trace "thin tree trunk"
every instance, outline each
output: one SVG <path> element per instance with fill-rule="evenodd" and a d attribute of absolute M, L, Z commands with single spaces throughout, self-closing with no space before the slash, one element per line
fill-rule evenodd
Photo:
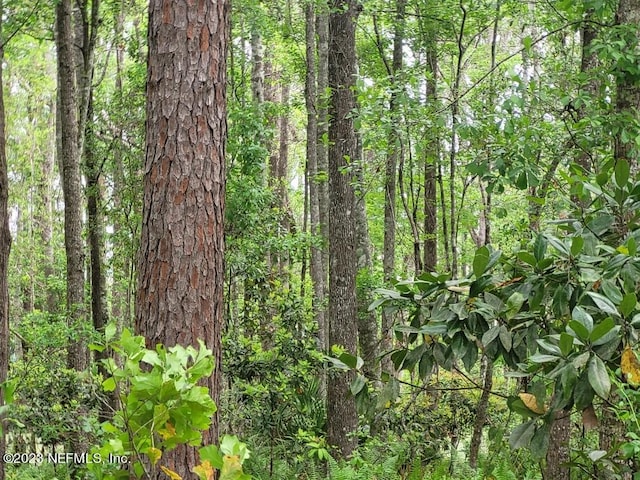
<path fill-rule="evenodd" d="M 324 276 L 322 301 L 323 314 L 319 319 L 318 329 L 324 351 L 328 354 L 329 344 L 329 322 L 326 307 L 329 289 L 328 275 L 329 271 L 329 252 L 327 246 L 329 237 L 328 226 L 329 204 L 328 181 L 328 97 L 327 93 L 328 87 L 328 46 L 329 24 L 328 6 L 326 2 L 318 5 L 316 12 L 316 28 L 318 61 L 317 80 L 317 98 L 316 107 L 318 115 L 317 136 L 317 175 L 319 234 L 319 247 L 321 259 L 322 272 Z M 326 381 L 320 384 L 320 394 L 321 398 L 327 398 L 327 385 Z"/>
<path fill-rule="evenodd" d="M 325 324 L 325 284 L 326 274 L 322 257 L 322 237 L 320 221 L 320 180 L 318 174 L 318 108 L 315 25 L 316 19 L 314 4 L 309 1 L 305 7 L 306 35 L 306 66 L 305 97 L 307 113 L 307 140 L 306 147 L 309 189 L 309 202 L 310 224 L 312 239 L 310 250 L 310 273 L 313 286 L 313 298 L 312 302 L 315 321 L 318 327 L 318 347 L 321 352 L 326 352 L 327 344 L 327 338 Z M 326 373 L 322 371 L 320 381 L 322 398 L 326 398 Z"/>
<path fill-rule="evenodd" d="M 329 86 L 331 90 L 329 137 L 329 294 L 329 344 L 341 346 L 351 355 L 357 354 L 356 260 L 355 215 L 355 195 L 351 174 L 345 172 L 346 167 L 354 167 L 353 162 L 357 157 L 357 144 L 352 114 L 356 105 L 353 89 L 355 82 L 356 65 L 355 42 L 355 22 L 359 12 L 359 7 L 355 0 L 332 0 L 329 21 Z M 337 447 L 335 452 L 338 457 L 349 457 L 358 443 L 354 434 L 358 424 L 358 417 L 354 398 L 350 392 L 350 385 L 354 377 L 353 372 L 331 374 L 328 384 L 328 419 L 327 438 L 329 445 Z"/>
<path fill-rule="evenodd" d="M 440 163 L 440 142 L 437 134 L 430 132 L 425 132 L 429 137 L 425 150 L 424 191 L 424 220 L 423 271 L 434 271 L 437 266 L 437 240 L 438 236 L 437 229 L 437 194 L 436 187 L 437 167 Z M 427 58 L 426 85 L 426 102 L 435 110 L 437 106 L 437 53 L 435 43 L 431 40 L 426 54 Z"/>
<path fill-rule="evenodd" d="M 6 154 L 5 113 L 3 94 L 4 43 L 0 47 L 0 387 L 7 380 L 9 365 L 9 307 L 8 278 L 9 256 L 11 245 L 11 236 L 9 226 L 8 195 L 8 171 Z M 4 419 L 4 415 L 0 414 L 0 455 L 4 455 L 6 448 L 6 423 Z M 0 0 L 0 42 L 4 42 L 2 32 L 2 25 L 4 18 L 4 3 Z M 0 480 L 5 480 L 4 462 L 0 462 Z M 0 390 L 0 407 L 4 406 L 4 389 L 3 386 Z"/>
<path fill-rule="evenodd" d="M 147 87 L 146 157 L 144 171 L 144 197 L 136 311 L 136 330 L 146 337 L 148 346 L 154 347 L 158 342 L 170 346 L 177 344 L 197 346 L 200 339 L 214 352 L 216 369 L 205 382 L 214 401 L 218 402 L 221 386 L 221 338 L 224 308 L 224 212 L 226 117 L 226 56 L 229 34 L 230 4 L 224 0 L 194 4 L 185 0 L 151 0 L 149 12 L 149 53 Z M 196 449 L 190 445 L 163 453 L 163 465 L 187 479 L 197 462 Z M 218 438 L 218 418 L 215 414 L 210 428 L 203 436 L 204 444 L 216 443 Z"/>
<path fill-rule="evenodd" d="M 393 281 L 395 266 L 396 224 L 396 186 L 398 158 L 402 151 L 397 133 L 400 129 L 391 130 L 387 137 L 387 157 L 385 169 L 384 237 L 383 250 L 383 275 L 385 284 L 389 285 Z M 400 83 L 399 78 L 403 65 L 403 44 L 404 40 L 406 0 L 397 0 L 394 30 L 393 51 L 391 70 L 387 72 L 392 85 L 392 93 L 389 106 L 389 112 L 392 125 L 396 125 L 400 118 L 397 87 Z M 390 311 L 382 310 L 382 351 L 387 352 L 391 351 L 393 342 L 393 334 L 392 330 L 394 319 Z M 393 372 L 393 366 L 389 354 L 383 357 L 382 369 L 387 372 Z M 381 52 L 385 65 L 384 52 Z"/>

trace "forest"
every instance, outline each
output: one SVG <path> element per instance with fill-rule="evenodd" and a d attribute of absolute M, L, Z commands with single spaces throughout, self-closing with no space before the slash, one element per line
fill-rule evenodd
<path fill-rule="evenodd" d="M 640 0 L 0 0 L 0 480 L 132 479 L 269 480 L 640 480 Z"/>

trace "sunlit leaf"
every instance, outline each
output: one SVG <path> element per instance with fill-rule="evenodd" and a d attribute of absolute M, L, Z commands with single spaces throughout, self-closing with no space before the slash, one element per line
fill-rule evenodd
<path fill-rule="evenodd" d="M 636 386 L 640 385 L 640 363 L 636 355 L 631 348 L 632 347 L 627 346 L 624 350 L 622 354 L 621 361 L 621 371 L 625 376 L 628 383 L 632 385 Z"/>
<path fill-rule="evenodd" d="M 519 397 L 528 409 L 537 414 L 544 414 L 546 411 L 546 409 L 539 406 L 537 399 L 534 394 L 526 393 L 519 393 Z"/>
<path fill-rule="evenodd" d="M 182 477 L 177 473 L 163 466 L 160 467 L 163 472 L 170 477 L 171 480 L 182 480 Z"/>

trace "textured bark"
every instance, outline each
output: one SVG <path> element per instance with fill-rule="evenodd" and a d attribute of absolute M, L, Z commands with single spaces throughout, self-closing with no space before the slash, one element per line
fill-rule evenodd
<path fill-rule="evenodd" d="M 328 146 L 327 142 L 328 134 L 328 98 L 326 93 L 328 88 L 328 48 L 329 20 L 327 3 L 317 5 L 316 18 L 316 27 L 318 62 L 317 81 L 317 104 L 316 108 L 318 113 L 317 154 L 318 183 L 319 229 L 321 241 L 320 248 L 322 265 L 324 277 L 324 286 L 323 301 L 326 306 L 329 286 L 328 277 L 329 268 L 328 233 L 329 197 L 328 190 Z M 329 349 L 329 326 L 328 313 L 326 309 L 318 326 L 325 350 Z M 327 387 L 326 382 L 320 384 L 320 394 L 324 399 L 327 395 Z"/>
<path fill-rule="evenodd" d="M 437 134 L 426 132 L 429 137 L 428 145 L 425 149 L 424 194 L 424 220 L 423 271 L 435 271 L 437 264 L 437 207 L 436 186 L 437 166 L 440 162 L 440 143 Z M 437 108 L 437 53 L 434 41 L 430 39 L 426 54 L 427 59 L 426 66 L 426 100 L 431 108 Z"/>
<path fill-rule="evenodd" d="M 306 37 L 306 59 L 305 100 L 307 112 L 307 139 L 306 148 L 309 190 L 309 205 L 310 227 L 314 240 L 311 245 L 310 252 L 310 274 L 313 285 L 313 298 L 312 302 L 315 321 L 318 327 L 318 347 L 320 351 L 326 352 L 327 344 L 327 338 L 325 314 L 325 285 L 326 273 L 322 259 L 319 191 L 321 182 L 318 177 L 318 116 L 317 107 L 318 103 L 317 88 L 316 50 L 315 29 L 315 11 L 313 3 L 309 1 L 305 7 Z M 322 391 L 326 397 L 326 375 L 323 374 L 320 380 Z"/>
<path fill-rule="evenodd" d="M 373 246 L 370 239 L 366 209 L 366 203 L 364 193 L 359 191 L 356 198 L 355 215 L 355 223 L 357 270 L 360 280 L 357 284 L 358 335 L 360 351 L 360 355 L 364 361 L 363 372 L 370 379 L 380 379 L 379 347 L 380 341 L 378 331 L 378 321 L 375 311 L 370 311 L 369 306 L 373 301 L 373 290 L 370 280 L 374 274 L 372 255 Z M 357 180 L 358 185 L 364 185 L 364 174 L 361 166 L 364 161 L 362 153 L 362 143 L 358 137 Z"/>
<path fill-rule="evenodd" d="M 65 246 L 67 269 L 67 283 L 66 306 L 69 326 L 77 326 L 83 321 L 85 313 L 84 298 L 84 244 L 82 236 L 82 210 L 83 200 L 80 167 L 79 127 L 78 106 L 76 101 L 77 91 L 75 83 L 76 73 L 74 51 L 74 37 L 72 29 L 72 0 L 61 0 L 56 7 L 56 40 L 58 59 L 58 93 L 59 97 L 61 142 L 60 146 L 62 183 L 65 208 L 64 213 Z M 80 370 L 86 369 L 88 362 L 88 351 L 81 339 L 71 343 L 68 355 L 68 363 L 70 367 Z"/>
<path fill-rule="evenodd" d="M 640 108 L 640 83 L 636 72 L 619 71 L 617 77 L 617 90 L 615 107 L 622 123 L 628 124 L 637 119 Z M 640 6 L 640 0 L 620 0 L 616 14 L 616 24 L 630 28 L 635 28 L 635 42 L 640 42 Z M 614 137 L 614 159 L 624 159 L 628 161 L 634 172 L 638 172 L 638 150 L 631 139 L 624 143 L 621 132 Z"/>
<path fill-rule="evenodd" d="M 251 31 L 251 51 L 252 59 L 251 82 L 252 100 L 257 105 L 261 105 L 264 101 L 264 79 L 263 56 L 263 48 L 260 33 L 256 30 Z"/>
<path fill-rule="evenodd" d="M 147 89 L 146 155 L 144 171 L 144 196 L 136 310 L 136 330 L 147 338 L 148 345 L 196 345 L 200 338 L 215 354 L 216 370 L 205 383 L 217 403 L 221 386 L 221 333 L 223 321 L 224 257 L 224 191 L 225 183 L 224 160 L 226 130 L 226 51 L 228 42 L 230 4 L 225 0 L 194 3 L 184 0 L 151 0 L 149 14 L 149 51 Z M 186 478 L 192 478 L 190 471 L 196 464 L 196 449 L 183 446 L 163 454 L 163 464 Z M 218 418 L 214 416 L 212 426 L 203 436 L 205 444 L 218 442 Z"/>
<path fill-rule="evenodd" d="M 383 245 L 383 275 L 385 283 L 389 285 L 393 280 L 395 267 L 396 223 L 396 180 L 398 157 L 401 153 L 400 140 L 395 130 L 389 132 L 387 140 L 387 156 L 385 168 L 384 236 Z M 391 71 L 388 72 L 393 86 L 397 85 L 403 64 L 403 47 L 405 24 L 405 14 L 406 0 L 396 0 L 396 10 Z M 382 350 L 386 352 L 392 350 L 393 326 L 393 314 L 383 309 L 382 316 Z M 393 91 L 389 106 L 389 111 L 393 125 L 399 120 L 399 108 L 397 86 Z M 383 359 L 382 369 L 390 373 L 393 369 L 390 355 L 386 355 Z"/>
<path fill-rule="evenodd" d="M 0 386 L 7 379 L 9 364 L 9 306 L 8 283 L 8 264 L 11 245 L 11 238 L 9 226 L 8 197 L 8 175 L 5 142 L 5 112 L 3 98 L 3 83 L 4 45 L 0 45 Z M 0 424 L 3 428 L 0 437 L 0 454 L 4 454 L 6 445 L 4 416 L 0 415 Z M 2 31 L 2 22 L 4 18 L 3 2 L 0 0 L 0 35 Z M 5 478 L 4 462 L 0 462 L 0 480 Z M 4 405 L 4 391 L 0 387 L 0 406 Z"/>
<path fill-rule="evenodd" d="M 316 27 L 318 58 L 318 80 L 317 84 L 318 98 L 318 146 L 317 151 L 318 173 L 324 179 L 328 178 L 328 146 L 327 142 L 329 121 L 328 114 L 328 100 L 327 91 L 329 87 L 328 78 L 328 51 L 329 17 L 326 2 L 324 6 L 319 6 L 316 17 Z M 320 229 L 323 240 L 328 241 L 328 226 L 329 204 L 328 183 L 325 179 L 318 183 Z M 322 251 L 323 263 L 326 275 L 328 275 L 329 262 L 328 249 L 324 245 Z M 326 283 L 325 298 L 328 291 L 328 281 Z M 328 333 L 328 325 L 324 326 Z"/>
<path fill-rule="evenodd" d="M 469 451 L 469 464 L 472 468 L 476 468 L 482 439 L 482 435 L 487 419 L 488 405 L 492 387 L 493 387 L 493 362 L 484 355 L 482 361 L 481 370 L 483 386 L 483 390 L 477 405 Z"/>
<path fill-rule="evenodd" d="M 543 474 L 543 480 L 570 480 L 571 469 L 567 464 L 570 458 L 570 447 L 569 443 L 571 435 L 571 425 L 570 412 L 562 411 L 558 411 L 552 424 L 549 436 L 549 445 L 546 458 L 546 465 Z"/>
<path fill-rule="evenodd" d="M 341 345 L 350 354 L 357 354 L 356 272 L 355 197 L 351 174 L 345 170 L 357 156 L 357 145 L 352 116 L 355 105 L 354 88 L 356 71 L 355 38 L 355 22 L 359 9 L 355 0 L 332 0 L 329 21 L 329 87 L 331 91 L 329 114 L 331 121 L 329 128 L 329 345 Z M 358 423 L 358 418 L 354 398 L 351 394 L 349 387 L 354 375 L 350 372 L 331 374 L 328 384 L 328 426 L 327 437 L 329 444 L 336 447 L 336 456 L 348 457 L 357 445 L 357 439 L 354 434 Z"/>

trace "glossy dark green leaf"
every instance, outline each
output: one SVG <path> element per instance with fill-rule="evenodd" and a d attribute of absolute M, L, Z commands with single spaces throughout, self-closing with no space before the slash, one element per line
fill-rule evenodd
<path fill-rule="evenodd" d="M 572 319 L 577 322 L 584 326 L 589 333 L 593 330 L 593 320 L 592 316 L 588 313 L 580 306 L 575 306 L 572 312 Z M 580 335 L 581 339 L 583 337 Z"/>
<path fill-rule="evenodd" d="M 573 237 L 570 250 L 572 256 L 574 257 L 578 256 L 581 252 L 584 246 L 584 238 L 580 236 L 576 237 Z"/>
<path fill-rule="evenodd" d="M 538 428 L 537 428 L 530 442 L 529 448 L 533 457 L 539 460 L 545 457 L 549 446 L 549 440 L 550 424 L 545 423 Z"/>
<path fill-rule="evenodd" d="M 588 406 L 592 404 L 594 396 L 594 392 L 590 384 L 586 375 L 581 375 L 576 384 L 573 397 L 575 406 L 577 410 L 583 410 Z"/>
<path fill-rule="evenodd" d="M 487 346 L 493 341 L 497 338 L 500 330 L 500 326 L 499 325 L 495 325 L 492 327 L 483 334 L 482 338 L 482 342 L 483 346 Z"/>
<path fill-rule="evenodd" d="M 610 317 L 608 317 L 595 326 L 589 337 L 590 342 L 595 342 L 600 339 L 612 330 L 615 326 L 615 321 Z"/>
<path fill-rule="evenodd" d="M 569 334 L 563 331 L 560 335 L 559 345 L 562 355 L 566 357 L 571 352 L 573 347 L 574 337 Z"/>
<path fill-rule="evenodd" d="M 605 296 L 595 292 L 587 292 L 587 295 L 591 297 L 594 302 L 599 309 L 606 313 L 614 315 L 618 315 L 618 311 L 613 303 Z"/>
<path fill-rule="evenodd" d="M 611 386 L 610 379 L 606 367 L 600 358 L 594 355 L 591 358 L 588 364 L 588 375 L 589 383 L 596 394 L 605 399 L 608 398 Z"/>

